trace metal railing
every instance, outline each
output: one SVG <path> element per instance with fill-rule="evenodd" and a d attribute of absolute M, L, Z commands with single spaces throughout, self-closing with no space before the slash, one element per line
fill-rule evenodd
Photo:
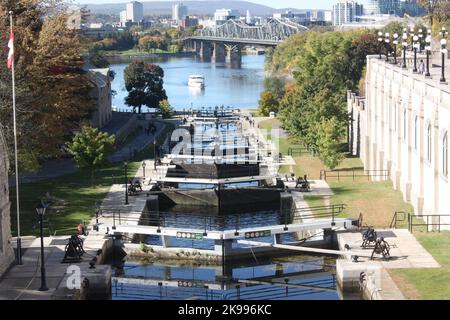
<path fill-rule="evenodd" d="M 423 218 L 421 219 L 413 219 L 414 217 L 413 215 L 409 215 L 409 219 L 408 228 L 410 232 L 412 232 L 414 227 L 426 226 L 426 231 L 429 232 L 431 226 L 431 230 L 436 230 L 436 226 L 439 233 L 441 230 L 441 226 L 450 226 L 450 215 L 424 215 L 416 216 L 416 218 Z M 447 222 L 442 222 L 443 218 L 447 218 Z"/>
<path fill-rule="evenodd" d="M 351 169 L 345 169 L 343 170 L 320 170 L 320 179 L 325 181 L 329 178 L 337 178 L 339 182 L 341 178 L 347 178 L 352 177 L 353 181 L 358 177 L 367 177 L 368 182 L 371 177 L 382 177 L 386 182 L 390 175 L 389 170 L 373 170 Z"/>
<path fill-rule="evenodd" d="M 391 221 L 390 228 L 397 228 L 399 222 L 406 222 L 406 225 L 409 231 L 413 232 L 414 227 L 426 227 L 426 231 L 428 232 L 431 230 L 436 230 L 440 232 L 442 226 L 450 226 L 450 215 L 434 215 L 430 214 L 426 215 L 415 215 L 408 212 L 402 211 L 396 211 L 393 216 Z"/>
<path fill-rule="evenodd" d="M 158 227 L 185 228 L 203 230 L 204 233 L 215 230 L 219 231 L 234 230 L 237 232 L 241 229 L 255 227 L 261 227 L 275 225 L 285 225 L 285 227 L 299 220 L 311 218 L 315 219 L 324 218 L 331 218 L 333 224 L 337 215 L 343 212 L 346 206 L 345 204 L 337 204 L 335 205 L 308 207 L 280 212 L 279 210 L 263 211 L 252 213 L 248 213 L 221 215 L 203 215 L 196 213 L 183 213 L 160 211 L 145 211 L 138 217 L 130 217 L 130 214 L 139 214 L 139 212 L 122 212 L 119 210 L 111 210 L 103 209 L 97 214 L 97 220 L 99 216 L 112 218 L 113 222 L 112 228 L 115 229 L 118 224 L 134 222 L 137 225 L 145 225 Z"/>

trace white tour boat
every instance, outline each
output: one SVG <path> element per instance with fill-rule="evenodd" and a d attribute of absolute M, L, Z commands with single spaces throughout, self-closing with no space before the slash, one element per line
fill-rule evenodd
<path fill-rule="evenodd" d="M 191 87 L 204 88 L 205 84 L 204 85 L 204 80 L 205 80 L 203 75 L 190 75 L 189 78 L 188 82 L 188 86 Z"/>

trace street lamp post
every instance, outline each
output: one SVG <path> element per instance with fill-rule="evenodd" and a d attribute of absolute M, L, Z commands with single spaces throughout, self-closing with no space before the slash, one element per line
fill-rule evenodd
<path fill-rule="evenodd" d="M 385 33 L 385 37 L 386 49 L 386 62 L 389 62 L 389 57 L 390 41 L 390 35 L 389 33 Z"/>
<path fill-rule="evenodd" d="M 396 33 L 394 33 L 393 37 L 394 41 L 393 39 L 394 49 L 394 63 L 396 66 L 397 62 L 397 52 L 398 38 L 398 34 Z"/>
<path fill-rule="evenodd" d="M 448 32 L 447 32 L 445 27 L 442 27 L 441 35 L 442 37 L 440 42 L 441 44 L 441 55 L 442 59 L 441 72 L 441 77 L 440 82 L 442 83 L 446 83 L 445 72 L 445 55 L 447 52 L 447 47 L 446 49 L 447 42 L 446 37 L 447 39 Z"/>
<path fill-rule="evenodd" d="M 128 162 L 126 161 L 124 162 L 125 178 L 125 205 L 128 205 L 129 204 L 128 199 L 128 181 L 127 172 Z"/>
<path fill-rule="evenodd" d="M 411 27 L 410 29 L 411 45 L 411 51 L 413 52 L 414 50 L 413 39 L 415 35 L 415 31 L 414 27 Z"/>
<path fill-rule="evenodd" d="M 143 174 L 143 180 L 145 180 L 146 179 L 145 174 L 145 169 L 146 165 L 145 161 L 142 162 Z"/>
<path fill-rule="evenodd" d="M 379 58 L 381 61 L 382 57 L 382 43 L 383 39 L 382 38 L 383 34 L 380 30 L 378 33 L 379 52 Z"/>
<path fill-rule="evenodd" d="M 402 40 L 403 54 L 403 63 L 402 68 L 405 69 L 407 68 L 406 63 L 406 53 L 408 45 L 407 39 L 408 37 L 407 33 L 407 29 L 405 27 L 403 30 Z"/>
<path fill-rule="evenodd" d="M 36 210 L 38 215 L 40 228 L 41 248 L 41 285 L 39 289 L 39 291 L 45 291 L 49 290 L 46 283 L 45 261 L 44 255 L 44 251 L 43 230 L 43 216 L 45 215 L 46 207 L 41 203 L 40 203 L 36 206 Z"/>
<path fill-rule="evenodd" d="M 425 77 L 430 77 L 429 62 L 430 58 L 431 46 L 431 31 L 432 30 L 428 29 L 427 34 L 427 36 L 425 40 L 426 44 L 425 48 L 426 52 L 426 68 Z"/>
<path fill-rule="evenodd" d="M 422 46 L 423 30 L 421 29 L 419 29 L 418 34 L 418 42 L 419 40 L 418 44 L 419 48 L 417 49 L 419 49 L 419 53 L 422 53 Z"/>
<path fill-rule="evenodd" d="M 416 73 L 418 72 L 417 67 L 417 50 L 418 36 L 414 34 L 413 39 L 414 58 L 414 67 L 413 72 Z"/>

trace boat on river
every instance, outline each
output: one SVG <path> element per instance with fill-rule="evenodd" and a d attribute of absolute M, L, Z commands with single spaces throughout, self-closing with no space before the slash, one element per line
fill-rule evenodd
<path fill-rule="evenodd" d="M 189 87 L 200 88 L 204 88 L 205 84 L 205 79 L 203 75 L 190 75 L 188 81 L 188 85 Z"/>

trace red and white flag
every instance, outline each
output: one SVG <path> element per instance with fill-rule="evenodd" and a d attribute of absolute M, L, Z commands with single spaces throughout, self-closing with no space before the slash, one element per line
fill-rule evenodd
<path fill-rule="evenodd" d="M 13 62 L 14 58 L 14 35 L 12 31 L 11 30 L 8 44 L 9 50 L 7 62 L 7 66 L 10 70 L 12 67 Z"/>

